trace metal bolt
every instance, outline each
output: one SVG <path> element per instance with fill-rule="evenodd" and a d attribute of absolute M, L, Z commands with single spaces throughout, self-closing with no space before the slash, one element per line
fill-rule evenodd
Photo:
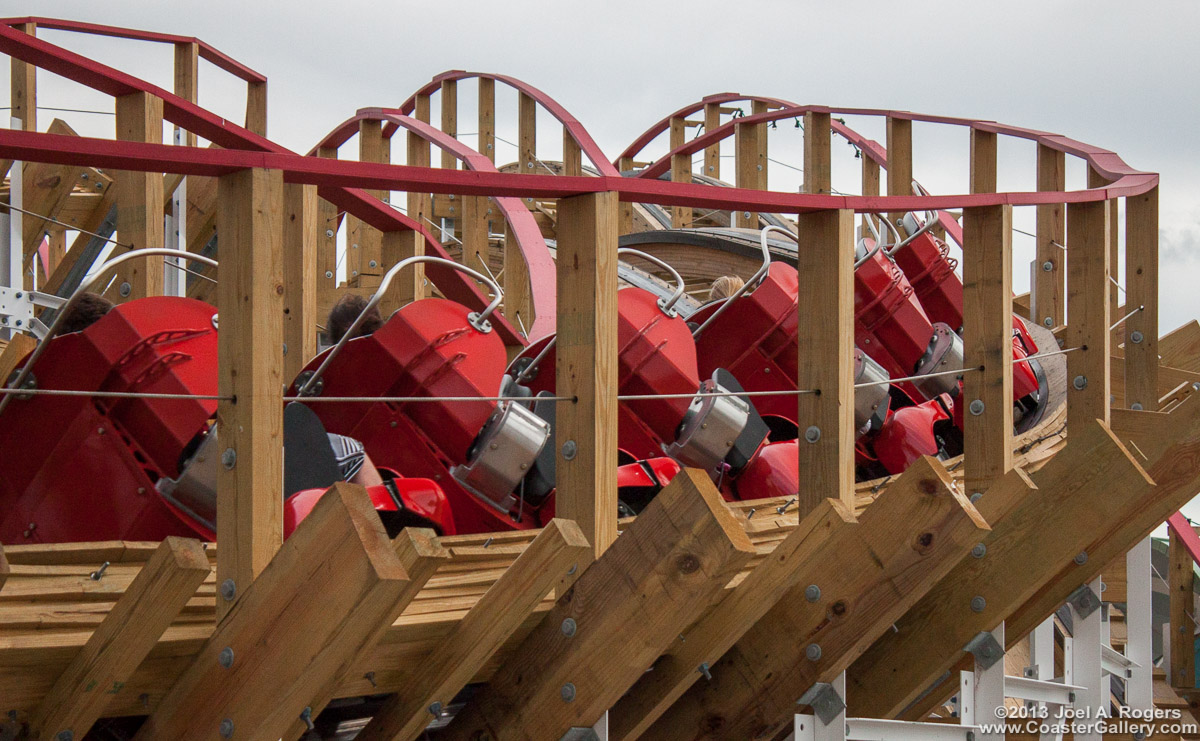
<path fill-rule="evenodd" d="M 328 280 L 329 279 L 333 278 L 333 272 L 328 270 L 325 272 L 325 276 Z"/>
<path fill-rule="evenodd" d="M 573 637 L 577 631 L 577 625 L 574 619 L 569 617 L 564 619 L 561 625 L 561 631 L 565 637 Z"/>
<path fill-rule="evenodd" d="M 231 470 L 235 467 L 237 458 L 236 451 L 232 448 L 226 448 L 221 455 L 221 462 L 226 470 Z"/>
<path fill-rule="evenodd" d="M 968 408 L 970 413 L 975 416 L 981 416 L 985 409 L 985 405 L 983 401 L 979 399 L 971 401 Z"/>
<path fill-rule="evenodd" d="M 378 264 L 376 260 L 370 260 L 369 263 L 369 267 L 374 268 L 378 267 Z"/>
<path fill-rule="evenodd" d="M 1042 265 L 1042 270 L 1045 272 L 1049 272 L 1053 271 L 1054 266 L 1052 261 L 1045 261 Z"/>
<path fill-rule="evenodd" d="M 122 282 L 119 287 L 119 293 L 121 297 L 128 297 L 131 293 L 131 284 L 127 282 Z"/>
<path fill-rule="evenodd" d="M 569 575 L 573 575 L 577 572 L 578 568 L 578 564 L 573 564 L 570 568 L 567 573 Z"/>
<path fill-rule="evenodd" d="M 573 702 L 576 696 L 576 688 L 572 683 L 568 682 L 563 685 L 560 691 L 560 696 L 563 701 L 568 703 Z"/>
<path fill-rule="evenodd" d="M 234 653 L 231 647 L 226 646 L 221 650 L 218 656 L 218 662 L 221 667 L 227 669 L 232 666 L 234 659 Z"/>
<path fill-rule="evenodd" d="M 976 492 L 972 492 L 969 498 L 970 502 L 974 504 L 979 501 L 982 497 L 983 493 L 978 491 L 974 491 Z"/>
<path fill-rule="evenodd" d="M 334 231 L 331 229 L 327 229 L 325 234 L 327 238 L 332 238 L 334 235 Z"/>
<path fill-rule="evenodd" d="M 286 343 L 283 343 L 282 348 L 282 352 L 285 357 L 288 353 L 288 347 Z"/>
<path fill-rule="evenodd" d="M 1143 332 L 1134 330 L 1130 336 L 1131 342 L 1135 344 L 1139 344 L 1143 341 L 1144 337 Z"/>
<path fill-rule="evenodd" d="M 987 549 L 985 543 L 978 543 L 972 548 L 971 554 L 974 558 L 979 559 L 986 555 Z"/>
<path fill-rule="evenodd" d="M 807 646 L 805 650 L 805 654 L 808 660 L 815 662 L 820 660 L 822 656 L 822 649 L 818 644 L 812 643 Z"/>
<path fill-rule="evenodd" d="M 561 451 L 563 459 L 568 461 L 572 460 L 576 457 L 578 450 L 576 442 L 572 440 L 567 440 L 563 445 Z"/>
<path fill-rule="evenodd" d="M 744 217 L 748 219 L 750 216 L 750 212 L 748 211 L 744 211 L 746 212 L 743 212 Z"/>
<path fill-rule="evenodd" d="M 982 613 L 986 607 L 986 598 L 977 595 L 970 600 L 970 608 L 973 612 Z"/>
<path fill-rule="evenodd" d="M 712 677 L 709 664 L 706 662 L 704 662 L 699 665 L 698 670 L 706 679 L 706 680 L 711 681 Z"/>
<path fill-rule="evenodd" d="M 1133 402 L 1130 407 L 1133 410 L 1137 411 L 1141 411 L 1144 409 L 1143 405 L 1139 402 Z"/>
<path fill-rule="evenodd" d="M 300 719 L 306 724 L 306 728 L 310 731 L 315 730 L 315 725 L 312 719 L 312 710 L 311 706 L 306 706 L 300 714 Z"/>
<path fill-rule="evenodd" d="M 813 425 L 808 427 L 805 432 L 805 440 L 810 443 L 815 443 L 819 441 L 821 437 L 821 429 L 817 426 Z"/>
<path fill-rule="evenodd" d="M 232 719 L 226 718 L 221 721 L 219 728 L 219 733 L 222 738 L 232 738 L 234 731 L 234 725 Z"/>
<path fill-rule="evenodd" d="M 356 244 L 352 244 L 352 248 L 355 249 L 359 249 L 359 245 L 355 243 Z"/>
<path fill-rule="evenodd" d="M 105 561 L 98 569 L 90 574 L 90 578 L 94 581 L 99 581 L 104 575 L 111 562 Z"/>
<path fill-rule="evenodd" d="M 232 601 L 236 596 L 236 584 L 234 580 L 230 578 L 227 578 L 220 584 L 219 591 L 222 598 L 227 601 Z"/>
<path fill-rule="evenodd" d="M 73 733 L 70 729 L 60 731 L 56 735 L 56 741 L 73 741 Z"/>
<path fill-rule="evenodd" d="M 805 588 L 805 597 L 808 602 L 813 603 L 817 602 L 821 596 L 821 591 L 818 585 L 812 584 Z"/>
<path fill-rule="evenodd" d="M 1088 555 L 1086 551 L 1082 551 L 1073 558 L 1075 564 L 1079 565 L 1083 565 L 1087 563 L 1088 559 Z"/>
<path fill-rule="evenodd" d="M 1053 318 L 1047 315 L 1043 320 L 1043 325 L 1048 328 L 1052 328 L 1054 324 Z"/>
<path fill-rule="evenodd" d="M 440 718 L 443 708 L 442 702 L 435 701 L 429 705 L 428 711 L 436 718 Z"/>
<path fill-rule="evenodd" d="M 1081 375 L 1077 375 L 1073 380 L 1072 384 L 1074 388 L 1078 390 L 1082 390 L 1086 388 L 1088 382 L 1086 376 Z"/>

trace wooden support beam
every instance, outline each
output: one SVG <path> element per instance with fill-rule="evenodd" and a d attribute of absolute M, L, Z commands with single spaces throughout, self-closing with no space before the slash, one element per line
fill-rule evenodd
<path fill-rule="evenodd" d="M 317 279 L 318 199 L 316 185 L 286 184 L 283 188 L 283 226 L 282 233 L 283 267 L 283 330 L 284 354 L 283 380 L 289 384 L 317 352 L 317 322 L 316 309 Z"/>
<path fill-rule="evenodd" d="M 11 571 L 11 568 L 4 551 L 2 544 L 0 544 L 0 591 L 2 591 L 8 576 Z"/>
<path fill-rule="evenodd" d="M 489 237 L 490 231 L 489 218 L 490 199 L 485 196 L 465 196 L 458 199 L 461 204 L 462 263 L 486 274 L 490 271 L 489 262 L 490 248 Z"/>
<path fill-rule="evenodd" d="M 616 486 L 617 450 L 617 193 L 606 192 L 561 199 L 558 204 L 556 395 L 576 398 L 577 402 L 558 405 L 556 439 L 558 445 L 556 515 L 577 522 L 599 557 L 616 538 L 617 514 Z"/>
<path fill-rule="evenodd" d="M 997 189 L 997 133 L 971 127 L 970 134 L 970 170 L 969 181 L 970 193 L 995 193 Z"/>
<path fill-rule="evenodd" d="M 407 304 L 425 297 L 426 293 L 424 265 L 417 263 L 400 272 L 393 280 L 380 305 L 382 316 L 388 316 L 396 310 Z M 383 233 L 382 246 L 382 255 L 384 264 L 389 269 L 405 258 L 424 255 L 425 241 L 422 235 L 415 231 L 408 230 Z"/>
<path fill-rule="evenodd" d="M 233 738 L 279 739 L 314 698 L 345 672 L 355 658 L 406 605 L 416 591 L 364 489 L 355 485 L 337 484 L 329 489 L 258 578 L 243 588 L 244 593 L 143 725 L 136 739 L 211 739 L 224 727 Z M 223 539 L 220 554 L 227 547 Z"/>
<path fill-rule="evenodd" d="M 1126 320 L 1123 328 L 1125 369 L 1125 402 L 1128 407 L 1157 411 L 1159 359 L 1159 326 L 1158 297 L 1159 293 L 1158 202 L 1158 186 L 1141 195 L 1126 197 L 1126 252 L 1125 275 L 1126 291 L 1125 314 L 1140 306 L 1145 308 Z"/>
<path fill-rule="evenodd" d="M 318 290 L 327 290 L 337 287 L 337 233 L 339 226 L 337 205 L 319 198 L 316 225 L 317 273 L 316 277 Z M 318 148 L 317 157 L 331 159 L 338 159 L 338 150 L 334 148 Z M 318 317 L 319 323 L 324 324 L 326 317 Z"/>
<path fill-rule="evenodd" d="M 536 119 L 537 105 L 535 99 L 522 91 L 519 95 L 518 114 L 518 171 L 527 174 L 547 174 L 538 164 L 536 150 Z"/>
<path fill-rule="evenodd" d="M 1115 274 L 1119 263 L 1119 211 L 1120 199 L 1113 198 L 1108 201 L 1108 240 L 1107 245 L 1109 269 L 1113 279 L 1118 278 Z M 1106 289 L 1108 298 L 1110 315 L 1114 320 L 1119 318 L 1118 309 L 1122 302 L 1117 283 L 1110 281 Z M 1088 189 L 1102 188 L 1112 182 L 1089 165 L 1087 179 Z M 1124 332 L 1117 328 L 1111 331 L 1113 344 L 1117 344 L 1124 338 Z"/>
<path fill-rule="evenodd" d="M 493 78 L 479 77 L 478 82 L 478 150 L 485 155 L 494 163 L 496 158 L 495 149 L 495 82 Z"/>
<path fill-rule="evenodd" d="M 671 156 L 671 182 L 688 183 L 692 181 L 692 168 L 691 155 L 677 154 Z M 680 117 L 671 117 L 669 124 L 669 147 L 673 150 L 683 145 L 686 141 L 685 121 Z M 672 218 L 672 228 L 690 228 L 693 216 L 693 208 L 686 206 L 672 206 L 671 210 Z"/>
<path fill-rule="evenodd" d="M 964 418 L 964 483 L 968 494 L 983 493 L 1012 467 L 1013 408 L 1012 403 L 1012 286 L 1011 263 L 1012 206 L 1001 205 L 964 208 L 963 233 L 964 369 L 983 368 L 964 373 L 961 403 L 968 405 Z"/>
<path fill-rule="evenodd" d="M 407 197 L 407 215 L 419 224 L 428 225 L 432 223 L 432 199 L 429 193 L 417 192 L 408 192 Z M 411 166 L 426 167 L 431 166 L 431 155 L 430 144 L 415 133 L 410 131 L 406 133 L 407 151 L 407 164 Z M 391 268 L 397 259 L 424 254 L 425 245 L 419 234 L 414 232 L 411 238 L 399 238 L 399 242 L 393 241 L 392 247 L 400 246 L 398 251 L 393 249 L 391 256 L 385 259 L 386 270 Z M 402 301 L 409 296 L 408 286 L 412 287 L 410 300 L 415 301 L 428 295 L 425 285 L 423 266 L 417 265 L 412 284 L 406 280 L 397 297 Z M 416 112 L 418 119 L 428 123 L 429 117 L 429 97 L 425 95 L 417 95 Z"/>
<path fill-rule="evenodd" d="M 734 520 L 706 473 L 686 468 L 660 493 L 601 558 L 588 567 L 489 682 L 444 732 L 447 740 L 481 738 L 484 732 L 492 738 L 558 739 L 573 727 L 591 727 L 706 608 L 754 552 L 742 527 Z"/>
<path fill-rule="evenodd" d="M 514 633 L 555 585 L 573 566 L 590 561 L 591 546 L 576 524 L 567 520 L 553 519 L 446 637 L 438 645 L 407 682 L 411 690 L 388 699 L 357 738 L 361 741 L 407 740 L 417 737 L 430 720 L 430 708 L 439 703 L 444 707 Z"/>
<path fill-rule="evenodd" d="M 709 177 L 719 179 L 721 174 L 720 159 L 720 143 L 716 142 L 704 148 L 704 174 Z M 705 105 L 705 133 L 713 131 L 721 125 L 720 119 L 721 111 L 719 104 L 710 103 Z"/>
<path fill-rule="evenodd" d="M 62 220 L 61 210 L 65 207 L 84 168 L 77 166 L 30 162 L 25 164 L 24 173 L 23 208 L 30 212 L 22 216 L 23 234 L 23 255 L 25 260 L 31 260 L 34 252 L 39 248 L 47 234 L 57 228 L 52 221 L 32 215 L 37 214 Z M 56 118 L 48 128 L 47 133 L 68 136 L 77 136 L 76 132 L 62 120 Z M 39 286 L 44 285 L 44 275 L 39 280 Z"/>
<path fill-rule="evenodd" d="M 457 80 L 443 80 L 440 87 L 441 117 L 441 131 L 453 138 L 457 138 L 457 119 L 458 111 Z M 458 169 L 458 160 L 452 152 L 441 150 L 441 168 L 446 169 Z"/>
<path fill-rule="evenodd" d="M 209 561 L 199 541 L 169 536 L 162 542 L 63 673 L 59 677 L 29 721 L 29 738 L 33 741 L 84 737 L 103 713 L 112 695 L 120 693 L 125 684 L 210 573 Z"/>
<path fill-rule="evenodd" d="M 82 253 L 82 247 L 94 238 L 89 234 L 80 232 L 67 250 L 63 260 L 55 267 L 47 281 L 40 286 L 40 290 L 47 293 L 56 293 L 69 272 Z M 78 226 L 92 232 L 97 231 L 115 205 L 117 189 L 114 183 L 107 182 L 97 191 L 103 194 L 91 213 Z"/>
<path fill-rule="evenodd" d="M 37 68 L 35 64 L 12 57 L 10 61 L 11 78 L 10 93 L 10 117 L 20 119 L 22 123 L 21 129 L 25 131 L 37 131 L 37 97 L 36 74 Z M 37 24 L 32 22 L 13 24 L 13 29 L 36 37 Z"/>
<path fill-rule="evenodd" d="M 582 150 L 579 144 L 569 131 L 564 126 L 563 133 L 563 174 L 570 176 L 583 176 Z"/>
<path fill-rule="evenodd" d="M 1195 623 L 1192 617 L 1195 601 L 1194 560 L 1175 532 L 1171 531 L 1169 535 L 1168 560 L 1168 575 L 1170 602 L 1169 616 L 1170 634 L 1169 681 L 1171 686 L 1191 689 L 1196 687 L 1195 644 Z"/>
<path fill-rule="evenodd" d="M 503 258 L 503 273 L 502 280 L 505 297 L 503 311 L 504 316 L 516 327 L 528 327 L 532 325 L 534 318 L 532 291 L 528 267 L 523 254 L 516 243 L 516 238 L 510 224 L 505 223 Z"/>
<path fill-rule="evenodd" d="M 698 681 L 642 737 L 648 739 L 684 737 L 738 739 L 769 737 L 772 731 L 790 722 L 797 709 L 796 701 L 816 682 L 833 680 L 977 543 L 987 533 L 987 526 L 971 504 L 951 486 L 950 477 L 940 462 L 928 457 L 915 462 L 890 488 L 860 515 L 858 526 L 840 527 L 836 542 L 818 552 L 804 568 L 815 579 L 809 583 L 797 582 L 711 669 L 713 681 Z M 821 592 L 814 603 L 806 593 L 811 583 Z"/>
<path fill-rule="evenodd" d="M 634 204 L 631 202 L 621 202 L 619 205 L 618 235 L 625 235 L 633 232 L 633 214 Z M 618 172 L 625 172 L 633 170 L 634 166 L 631 158 L 623 157 L 618 160 Z"/>
<path fill-rule="evenodd" d="M 912 195 L 912 120 L 888 116 L 886 123 L 887 170 L 887 195 L 899 195 L 908 196 Z M 888 215 L 893 224 L 904 216 L 904 212 L 893 212 Z"/>
<path fill-rule="evenodd" d="M 283 296 L 282 235 L 283 185 L 281 172 L 255 169 L 223 175 L 218 182 L 218 229 L 221 236 L 221 260 L 218 272 L 217 307 L 223 319 L 219 340 L 219 394 L 235 400 L 218 402 L 217 427 L 224 464 L 218 471 L 217 529 L 221 539 L 217 575 L 218 583 L 232 578 L 241 596 L 275 555 L 282 541 L 282 480 Z M 219 598 L 217 609 L 220 618 L 236 603 Z"/>
<path fill-rule="evenodd" d="M 1032 304 L 1036 322 L 1049 329 L 1064 325 L 1065 315 L 1065 266 L 1066 252 L 1060 245 L 1066 244 L 1066 207 L 1064 203 L 1040 205 L 1036 207 L 1036 264 Z M 1066 186 L 1065 153 L 1040 143 L 1037 147 L 1037 190 L 1042 191 L 1064 191 Z"/>
<path fill-rule="evenodd" d="M 797 495 L 801 518 L 827 498 L 838 499 L 852 511 L 855 505 L 854 422 L 854 211 L 843 209 L 802 214 L 798 216 L 798 270 L 800 295 L 805 296 L 804 311 L 815 311 L 824 319 L 811 327 L 797 359 L 799 389 L 816 389 L 819 393 L 798 395 L 800 436 L 799 467 L 808 482 Z"/>
<path fill-rule="evenodd" d="M 260 82 L 247 82 L 247 98 L 245 122 L 245 128 L 260 136 L 267 137 L 267 83 L 265 80 Z"/>
<path fill-rule="evenodd" d="M 861 157 L 861 173 L 862 183 L 861 190 L 863 196 L 876 196 L 880 195 L 881 180 L 879 163 L 863 153 Z M 872 219 L 879 229 L 878 216 L 871 214 L 862 214 L 862 236 L 866 238 L 870 233 L 868 223 Z"/>
<path fill-rule="evenodd" d="M 411 527 L 403 529 L 391 544 L 408 578 L 408 583 L 397 599 L 393 607 L 364 638 L 354 657 L 346 662 L 342 673 L 334 676 L 309 700 L 310 718 L 315 718 L 325 709 L 340 687 L 361 677 L 353 672 L 365 662 L 369 661 L 375 647 L 404 611 L 425 587 L 430 578 L 450 562 L 450 552 L 440 545 L 436 534 L 432 529 Z M 302 718 L 296 717 L 283 737 L 292 741 L 303 738 L 307 731 L 307 725 Z"/>
<path fill-rule="evenodd" d="M 741 188 L 763 190 L 765 187 L 767 162 L 762 150 L 761 141 L 766 135 L 764 125 L 755 123 L 747 124 L 739 122 L 735 126 L 736 170 L 736 187 Z M 758 228 L 758 213 L 744 211 L 734 211 L 732 224 L 739 227 Z"/>
<path fill-rule="evenodd" d="M 1098 419 L 1108 423 L 1110 404 L 1110 350 L 1111 344 L 1109 291 L 1111 271 L 1108 245 L 1111 238 L 1109 217 L 1110 201 L 1068 204 L 1068 237 L 1071 253 L 1068 264 L 1067 309 L 1068 315 L 1067 348 L 1078 348 L 1067 355 L 1068 379 L 1068 419 L 1073 422 Z"/>
<path fill-rule="evenodd" d="M 116 174 L 118 217 L 117 224 L 120 241 L 132 249 L 161 248 L 164 244 L 162 211 L 163 197 L 163 178 L 161 173 L 121 171 Z M 162 144 L 163 105 L 161 98 L 142 92 L 137 92 L 116 97 L 116 133 L 119 140 Z M 164 270 L 162 256 L 152 256 L 124 264 L 117 281 L 119 300 L 161 295 L 163 291 Z M 130 287 L 127 293 L 120 284 L 127 281 Z"/>
<path fill-rule="evenodd" d="M 198 41 L 174 43 L 174 93 L 188 101 L 194 103 L 198 101 Z M 185 133 L 185 146 L 196 146 L 197 140 L 195 133 L 189 131 Z"/>
<path fill-rule="evenodd" d="M 831 138 L 832 134 L 830 113 L 826 112 L 807 112 L 805 116 L 804 143 L 804 192 L 814 194 L 827 194 L 832 192 Z"/>
<path fill-rule="evenodd" d="M 23 333 L 16 333 L 9 339 L 0 355 L 0 379 L 6 383 L 16 369 L 18 365 L 37 346 L 37 341 L 30 335 Z"/>
<path fill-rule="evenodd" d="M 799 525 L 739 585 L 689 630 L 686 641 L 676 642 L 613 708 L 609 716 L 609 737 L 615 741 L 638 738 L 694 684 L 703 677 L 697 668 L 704 664 L 712 666 L 781 599 L 788 599 L 796 587 L 801 592 L 827 575 L 817 569 L 826 564 L 820 554 L 834 552 L 845 539 L 852 538 L 856 523 L 852 510 L 836 499 L 827 499 L 800 520 Z"/>
<path fill-rule="evenodd" d="M 363 286 L 363 276 L 380 276 L 386 269 L 381 267 L 381 248 L 382 232 L 352 215 L 347 215 L 346 283 L 351 286 Z M 390 163 L 390 140 L 382 138 L 382 122 L 375 120 L 364 120 L 359 122 L 359 160 L 365 162 Z M 369 194 L 386 201 L 390 195 L 384 190 L 366 190 Z"/>
<path fill-rule="evenodd" d="M 1153 484 L 1103 424 L 1092 421 L 1073 425 L 1070 443 L 1031 477 L 1019 468 L 998 479 L 976 505 L 993 528 L 982 539 L 982 556 L 963 559 L 856 662 L 847 675 L 848 702 L 867 717 L 895 717 L 963 658 L 963 647 L 973 637 L 1005 620 L 1068 563 L 1101 531 L 1110 525 L 1114 504 L 1130 492 Z"/>

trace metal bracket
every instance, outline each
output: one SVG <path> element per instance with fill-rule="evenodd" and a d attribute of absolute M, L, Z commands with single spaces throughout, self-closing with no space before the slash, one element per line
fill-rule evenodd
<path fill-rule="evenodd" d="M 45 336 L 47 329 L 46 325 L 35 317 L 36 306 L 57 310 L 67 301 L 60 297 L 40 292 L 0 286 L 0 326 L 28 332 L 40 339 Z"/>
<path fill-rule="evenodd" d="M 998 642 L 991 632 L 981 631 L 964 646 L 963 650 L 973 655 L 979 668 L 985 670 L 990 668 L 1003 659 L 1005 653 L 1003 648 Z"/>
<path fill-rule="evenodd" d="M 561 736 L 560 741 L 600 741 L 600 738 L 595 729 L 591 727 L 572 727 L 566 733 Z"/>
<path fill-rule="evenodd" d="M 797 701 L 798 705 L 810 706 L 823 724 L 828 725 L 833 722 L 846 708 L 845 702 L 831 683 L 816 683 L 805 692 Z"/>
<path fill-rule="evenodd" d="M 1100 608 L 1101 602 L 1100 598 L 1088 584 L 1084 584 L 1079 587 L 1068 596 L 1067 601 L 1079 614 L 1082 619 L 1087 617 Z"/>

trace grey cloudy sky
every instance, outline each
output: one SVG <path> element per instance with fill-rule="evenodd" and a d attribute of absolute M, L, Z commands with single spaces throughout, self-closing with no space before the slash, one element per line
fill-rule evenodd
<path fill-rule="evenodd" d="M 611 157 L 648 126 L 678 106 L 719 90 L 759 93 L 807 103 L 903 109 L 984 118 L 1062 133 L 1118 152 L 1135 168 L 1162 172 L 1163 325 L 1166 330 L 1200 314 L 1200 292 L 1191 288 L 1200 266 L 1200 145 L 1192 132 L 1200 110 L 1194 87 L 1200 63 L 1194 44 L 1200 4 L 1188 2 L 1131 3 L 1100 0 L 982 3 L 928 1 L 811 3 L 764 0 L 673 2 L 610 0 L 598 3 L 506 2 L 392 3 L 360 0 L 281 2 L 185 2 L 40 0 L 36 3 L 2 2 L 7 15 L 31 13 L 198 36 L 270 77 L 270 137 L 304 152 L 358 107 L 396 105 L 437 72 L 457 68 L 502 72 L 522 78 L 557 98 L 584 124 Z M 965 190 L 966 134 L 916 126 L 916 176 L 937 192 Z M 43 31 L 45 38 L 171 87 L 169 48 Z M 233 119 L 241 117 L 241 87 L 215 68 L 201 65 L 201 103 Z M 1001 187 L 1032 188 L 1034 148 L 1024 143 L 1002 148 Z M 42 76 L 40 104 L 112 106 L 107 99 Z M 772 156 L 799 167 L 801 134 L 783 123 L 771 135 Z M 76 116 L 67 118 L 82 134 L 110 135 L 111 118 Z M 1015 235 L 1016 285 L 1027 284 L 1030 239 Z M 515 101 L 501 98 L 497 134 L 515 140 Z M 463 85 L 460 131 L 474 132 L 473 86 Z M 835 173 L 837 187 L 855 188 L 856 173 L 849 149 Z M 771 165 L 772 188 L 795 188 L 800 176 L 782 165 Z M 557 151 L 557 131 L 543 125 L 540 139 L 548 158 Z M 882 123 L 863 120 L 861 130 L 882 141 Z M 1017 224 L 1032 225 L 1032 213 L 1017 215 Z M 1081 184 L 1083 169 L 1075 168 L 1072 185 Z"/>

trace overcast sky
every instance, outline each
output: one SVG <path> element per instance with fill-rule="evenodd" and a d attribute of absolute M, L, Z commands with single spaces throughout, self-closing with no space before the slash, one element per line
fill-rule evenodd
<path fill-rule="evenodd" d="M 1116 151 L 1134 168 L 1162 172 L 1163 328 L 1169 329 L 1200 314 L 1200 293 L 1192 285 L 1200 263 L 1200 138 L 1190 133 L 1200 115 L 1194 84 L 1200 70 L 1194 39 L 1200 4 L 1166 2 L 1139 4 L 1093 0 L 987 3 L 937 2 L 668 2 L 551 3 L 522 1 L 441 3 L 331 2 L 83 2 L 42 0 L 34 4 L 4 2 L 7 14 L 39 14 L 197 36 L 270 77 L 270 137 L 298 151 L 307 151 L 321 136 L 361 107 L 395 105 L 435 74 L 454 68 L 502 72 L 522 78 L 555 97 L 583 123 L 610 157 L 667 112 L 711 92 L 732 91 L 772 95 L 804 103 L 889 108 L 983 118 L 1052 131 Z M 172 55 L 168 47 L 43 31 L 41 36 L 170 88 Z M 966 133 L 917 125 L 915 175 L 935 192 L 966 188 Z M 201 63 L 201 103 L 240 121 L 242 87 L 223 72 Z M 1002 150 L 1001 187 L 1033 188 L 1034 146 L 1014 143 Z M 111 110 L 111 102 L 42 76 L 39 103 L 50 106 L 89 105 Z M 787 122 L 771 133 L 772 158 L 800 167 L 801 134 Z M 110 135 L 112 117 L 60 114 L 83 134 Z M 1032 239 L 1014 234 L 1016 286 L 1027 286 Z M 500 93 L 497 135 L 516 138 L 515 101 Z M 474 132 L 474 86 L 462 85 L 460 133 Z M 835 173 L 835 188 L 855 188 L 857 177 L 849 148 Z M 771 187 L 793 189 L 801 176 L 785 165 L 771 163 Z M 558 152 L 558 130 L 542 124 L 539 147 L 548 158 Z M 851 120 L 873 138 L 884 139 L 881 122 Z M 1016 224 L 1032 227 L 1032 213 L 1017 212 Z M 1074 167 L 1071 179 L 1081 182 L 1084 170 Z M 54 114 L 41 112 L 43 129 Z M 499 143 L 500 159 L 513 151 Z"/>
<path fill-rule="evenodd" d="M 44 15 L 197 36 L 269 77 L 270 138 L 302 153 L 359 107 L 397 105 L 432 76 L 449 68 L 497 72 L 521 78 L 552 95 L 582 122 L 610 157 L 665 114 L 710 93 L 726 91 L 771 95 L 803 103 L 898 109 L 982 118 L 1059 133 L 1118 152 L 1134 168 L 1161 173 L 1162 326 L 1165 331 L 1200 315 L 1200 135 L 1193 133 L 1200 118 L 1200 58 L 1195 41 L 1200 2 L 1133 3 L 1098 0 L 977 3 L 912 0 L 905 2 L 656 2 L 619 0 L 591 3 L 506 1 L 423 3 L 212 0 L 193 2 L 39 0 L 31 3 L 0 2 L 7 15 Z M 967 138 L 964 132 L 916 125 L 916 176 L 935 192 L 964 192 L 967 183 Z M 170 48 L 44 31 L 41 36 L 168 88 L 172 87 Z M 771 186 L 793 190 L 799 183 L 801 133 L 783 121 L 771 138 Z M 201 63 L 201 104 L 235 120 L 243 118 L 243 87 L 221 71 Z M 110 99 L 41 75 L 40 105 L 112 109 Z M 1033 189 L 1033 145 L 1002 144 L 1001 188 Z M 41 112 L 41 129 L 57 114 L 64 117 L 83 135 L 112 136 L 112 117 Z M 1027 288 L 1032 239 L 1014 234 L 1014 284 Z M 497 135 L 516 141 L 515 100 L 500 93 Z M 835 164 L 835 188 L 856 190 L 857 170 L 848 147 Z M 460 90 L 460 133 L 474 133 L 474 84 Z M 560 149 L 558 129 L 540 123 L 539 150 L 551 159 Z M 849 122 L 882 142 L 881 122 Z M 1082 187 L 1083 167 L 1070 167 L 1070 187 Z M 1014 222 L 1032 229 L 1032 213 L 1019 211 Z M 500 143 L 499 159 L 511 159 L 513 150 Z M 0 93 L 7 97 L 8 75 L 0 75 Z"/>

